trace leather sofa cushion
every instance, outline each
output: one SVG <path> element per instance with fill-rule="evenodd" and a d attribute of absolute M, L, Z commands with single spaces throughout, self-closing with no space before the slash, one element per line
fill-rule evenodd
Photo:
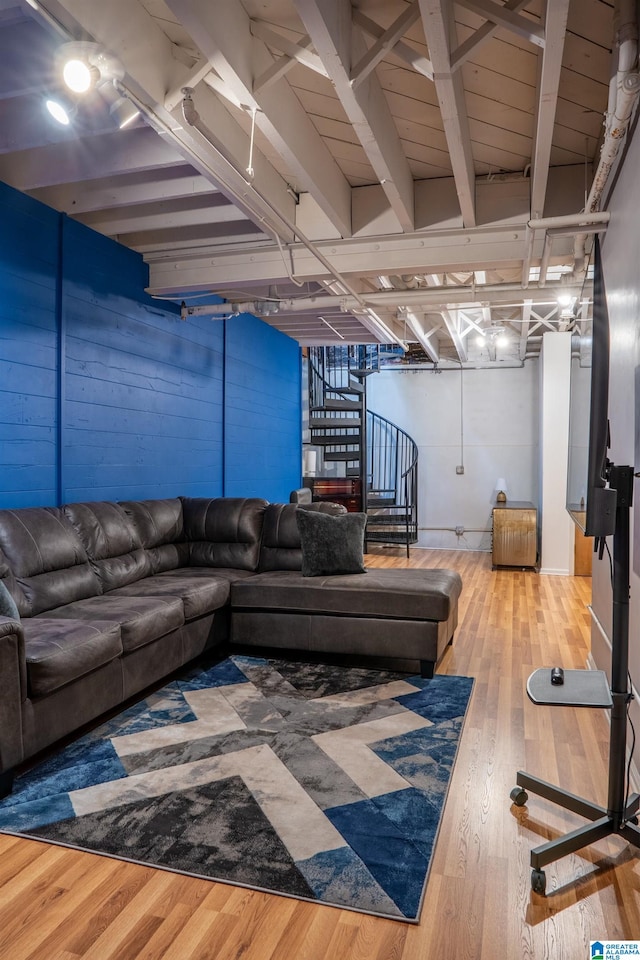
<path fill-rule="evenodd" d="M 296 517 L 297 510 L 300 509 L 332 515 L 341 515 L 347 512 L 343 505 L 329 502 L 318 502 L 306 504 L 270 504 L 265 508 L 264 523 L 258 571 L 283 570 L 300 570 L 302 562 L 301 542 Z"/>
<path fill-rule="evenodd" d="M 122 507 L 112 501 L 88 503 L 74 503 L 65 505 L 62 509 L 71 522 L 86 551 L 104 592 L 108 591 L 146 577 L 150 571 L 150 562 L 146 555 L 136 528 Z"/>
<path fill-rule="evenodd" d="M 47 616 L 51 618 L 68 619 L 83 621 L 107 620 L 120 624 L 123 650 L 126 653 L 145 645 L 181 626 L 184 622 L 184 613 L 181 598 L 172 598 L 105 595 L 100 597 L 76 602 L 48 612 Z"/>
<path fill-rule="evenodd" d="M 240 579 L 251 578 L 254 572 L 241 569 L 221 567 L 217 567 L 213 569 L 209 566 L 202 567 L 194 566 L 188 566 L 169 571 L 166 571 L 163 575 L 166 579 L 173 577 L 202 578 L 209 579 L 213 576 L 217 579 L 224 579 L 230 582 Z"/>
<path fill-rule="evenodd" d="M 182 501 L 178 498 L 138 501 L 124 501 L 119 503 L 135 527 L 150 562 L 150 573 L 155 574 L 187 565 L 189 561 L 189 546 L 184 540 L 183 509 Z"/>
<path fill-rule="evenodd" d="M 232 606 L 237 608 L 311 612 L 408 620 L 423 620 L 446 621 L 455 605 L 461 592 L 462 580 L 456 572 L 444 569 L 370 569 L 367 573 L 309 578 L 302 577 L 301 573 L 290 571 L 265 572 L 232 584 L 231 591 Z"/>
<path fill-rule="evenodd" d="M 255 571 L 258 565 L 264 512 L 268 501 L 256 498 L 183 498 L 185 536 L 190 543 L 190 564 L 196 566 L 226 567 Z"/>
<path fill-rule="evenodd" d="M 179 598 L 183 605 L 185 620 L 191 620 L 217 610 L 228 602 L 230 594 L 230 584 L 226 578 L 214 576 L 209 568 L 209 577 L 189 577 L 187 569 L 182 576 L 168 576 L 160 574 L 117 589 L 108 595 L 120 597 L 129 596 L 175 598 Z"/>
<path fill-rule="evenodd" d="M 118 623 L 97 620 L 90 623 L 77 620 L 50 619 L 37 617 L 24 621 L 24 627 L 28 693 L 32 699 L 45 696 L 64 685 L 80 678 L 122 655 L 121 631 Z"/>
<path fill-rule="evenodd" d="M 99 595 L 101 588 L 83 545 L 61 508 L 35 507 L 16 510 L 0 510 L 0 548 L 10 568 L 14 581 L 6 583 L 15 599 L 21 616 L 31 616 L 69 602 Z"/>

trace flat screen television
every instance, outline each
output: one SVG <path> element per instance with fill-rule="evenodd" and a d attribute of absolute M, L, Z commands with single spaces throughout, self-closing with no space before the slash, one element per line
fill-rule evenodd
<path fill-rule="evenodd" d="M 594 270 L 593 281 L 594 295 L 592 329 L 589 343 L 585 337 L 579 338 L 577 356 L 572 359 L 567 496 L 567 508 L 574 520 L 587 536 L 602 538 L 614 534 L 617 493 L 608 484 L 609 461 L 608 457 L 609 437 L 608 403 L 609 381 L 609 321 L 598 237 L 596 236 L 593 250 Z"/>

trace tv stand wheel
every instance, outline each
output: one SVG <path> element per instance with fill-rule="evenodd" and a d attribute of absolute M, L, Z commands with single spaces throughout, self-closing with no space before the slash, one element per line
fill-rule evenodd
<path fill-rule="evenodd" d="M 519 786 L 515 786 L 512 790 L 510 794 L 510 799 L 512 800 L 513 804 L 519 807 L 526 805 L 528 799 L 528 795 L 524 789 Z"/>
<path fill-rule="evenodd" d="M 546 888 L 546 875 L 544 871 L 533 869 L 531 875 L 531 887 L 533 892 L 541 896 L 545 896 Z"/>

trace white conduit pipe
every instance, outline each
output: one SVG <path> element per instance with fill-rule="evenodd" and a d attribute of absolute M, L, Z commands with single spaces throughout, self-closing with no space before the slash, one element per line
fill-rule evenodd
<path fill-rule="evenodd" d="M 605 186 L 625 135 L 640 89 L 640 77 L 637 71 L 638 43 L 638 26 L 635 0 L 616 0 L 614 19 L 618 58 L 616 75 L 611 79 L 605 135 L 599 161 L 585 206 L 585 213 L 593 213 L 599 206 Z M 577 234 L 574 243 L 574 267 L 572 279 L 583 276 L 586 269 L 585 247 L 587 234 Z"/>

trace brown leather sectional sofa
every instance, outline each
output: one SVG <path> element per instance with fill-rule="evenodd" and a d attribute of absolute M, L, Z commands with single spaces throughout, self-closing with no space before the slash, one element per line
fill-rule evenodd
<path fill-rule="evenodd" d="M 210 648 L 225 642 L 330 653 L 362 654 L 411 662 L 429 677 L 455 630 L 461 577 L 449 570 L 375 570 L 347 576 L 302 577 L 295 504 L 269 504 L 263 499 L 217 498 L 177 498 L 147 501 L 74 503 L 63 506 L 0 510 L 0 576 L 14 600 L 21 618 L 0 617 L 0 796 L 11 790 L 14 769 L 35 754 L 135 695 Z M 312 504 L 303 508 L 331 512 L 336 505 Z"/>

